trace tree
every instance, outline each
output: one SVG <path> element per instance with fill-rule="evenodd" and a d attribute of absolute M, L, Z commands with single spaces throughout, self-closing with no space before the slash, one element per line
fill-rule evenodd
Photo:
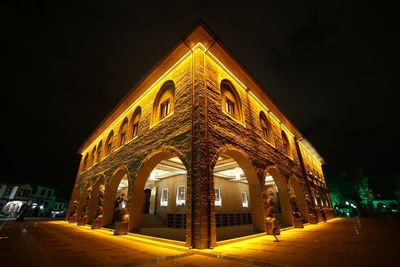
<path fill-rule="evenodd" d="M 331 199 L 333 207 L 338 206 L 344 206 L 344 202 L 347 200 L 354 199 L 356 195 L 356 193 L 354 189 L 354 184 L 349 181 L 349 176 L 348 178 L 347 172 L 341 171 L 343 172 L 339 172 L 336 176 L 333 176 L 329 175 L 327 181 Z"/>
<path fill-rule="evenodd" d="M 362 169 L 358 168 L 354 170 L 354 177 L 355 187 L 357 191 L 358 195 L 358 197 L 362 205 L 366 207 L 372 207 L 372 202 L 374 199 L 372 192 L 372 191 L 369 186 L 369 178 L 363 174 Z"/>

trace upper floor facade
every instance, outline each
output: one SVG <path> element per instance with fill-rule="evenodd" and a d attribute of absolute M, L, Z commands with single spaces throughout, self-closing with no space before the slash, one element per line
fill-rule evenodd
<path fill-rule="evenodd" d="M 305 172 L 310 176 L 310 181 L 325 185 L 325 181 L 322 169 L 323 159 L 313 147 L 301 134 L 249 73 L 236 61 L 219 40 L 206 29 L 201 26 L 196 29 L 180 43 L 141 82 L 136 85 L 98 127 L 82 146 L 79 151 L 82 156 L 78 176 L 88 174 L 95 168 L 125 149 L 132 149 L 136 144 L 150 142 L 157 136 L 158 129 L 174 123 L 176 127 L 160 138 L 174 138 L 178 135 L 186 135 L 195 136 L 197 111 L 204 121 L 199 123 L 200 127 L 205 127 L 208 132 L 222 133 L 224 129 L 230 129 L 231 143 L 243 141 L 243 137 L 264 148 L 273 163 L 282 158 L 290 164 L 304 167 Z"/>

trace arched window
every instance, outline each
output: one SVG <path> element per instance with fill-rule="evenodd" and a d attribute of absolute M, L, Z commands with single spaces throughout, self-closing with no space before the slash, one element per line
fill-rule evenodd
<path fill-rule="evenodd" d="M 175 85 L 172 81 L 168 81 L 163 84 L 158 93 L 155 99 L 153 110 L 153 123 L 155 123 L 163 119 L 169 115 L 173 113 L 174 108 L 175 90 Z"/>
<path fill-rule="evenodd" d="M 86 170 L 88 166 L 88 160 L 89 156 L 87 153 L 84 158 L 82 166 L 82 170 Z"/>
<path fill-rule="evenodd" d="M 106 156 L 110 154 L 112 152 L 113 144 L 113 131 L 111 131 L 107 138 L 105 145 L 105 154 Z"/>
<path fill-rule="evenodd" d="M 91 164 L 92 166 L 95 162 L 96 150 L 96 146 L 94 146 L 94 147 L 91 154 Z"/>
<path fill-rule="evenodd" d="M 286 154 L 290 157 L 292 157 L 290 143 L 286 134 L 282 129 L 282 138 L 284 150 Z"/>
<path fill-rule="evenodd" d="M 261 110 L 259 117 L 261 127 L 263 136 L 263 138 L 269 142 L 270 143 L 272 143 L 273 138 L 272 137 L 272 129 L 271 125 L 264 112 L 262 111 Z"/>
<path fill-rule="evenodd" d="M 139 126 L 141 115 L 141 107 L 137 107 L 134 112 L 131 119 L 131 137 L 133 138 L 137 136 L 139 131 Z"/>
<path fill-rule="evenodd" d="M 97 161 L 98 163 L 101 159 L 102 155 L 102 141 L 100 141 L 99 145 L 98 143 L 97 157 Z"/>
<path fill-rule="evenodd" d="M 127 139 L 128 129 L 128 118 L 125 118 L 121 124 L 119 132 L 119 145 L 121 146 L 125 144 L 128 138 Z"/>
<path fill-rule="evenodd" d="M 223 111 L 235 119 L 241 122 L 241 106 L 240 99 L 235 89 L 231 83 L 227 80 L 223 80 L 221 83 L 220 87 L 221 91 L 221 103 Z"/>

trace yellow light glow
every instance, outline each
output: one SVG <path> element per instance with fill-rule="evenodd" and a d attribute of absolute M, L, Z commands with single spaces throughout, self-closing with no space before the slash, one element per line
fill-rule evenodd
<path fill-rule="evenodd" d="M 262 103 L 249 89 L 249 94 L 255 99 L 257 103 L 263 107 L 267 112 L 271 112 L 270 111 L 264 104 L 265 103 Z"/>
<path fill-rule="evenodd" d="M 197 48 L 201 48 L 202 50 L 207 51 L 206 47 L 200 42 L 198 42 L 192 49 L 192 51 L 195 51 Z"/>
<path fill-rule="evenodd" d="M 314 153 L 311 153 L 300 141 L 299 143 L 308 154 L 321 165 L 322 163 L 316 158 L 315 157 L 313 154 Z"/>
<path fill-rule="evenodd" d="M 71 224 L 65 221 L 49 221 L 45 223 L 64 225 L 63 226 L 72 228 L 76 231 L 86 232 L 93 235 L 99 236 L 106 239 L 110 238 L 110 239 L 114 240 L 118 238 L 120 242 L 124 242 L 133 241 L 138 242 L 142 244 L 152 245 L 157 246 L 157 251 L 158 253 L 158 248 L 168 250 L 174 249 L 172 250 L 186 251 L 190 249 L 185 246 L 185 242 L 178 241 L 159 238 L 148 237 L 146 236 L 142 237 L 138 234 L 128 233 L 127 235 L 123 235 L 115 236 L 113 229 L 104 228 L 92 230 L 90 225 L 79 226 L 79 227 L 75 224 Z"/>
<path fill-rule="evenodd" d="M 90 148 L 94 145 L 92 144 L 97 144 L 99 140 L 101 140 L 116 123 L 124 116 L 148 93 L 153 89 L 155 85 L 168 75 L 174 68 L 188 57 L 192 52 L 193 51 L 189 51 L 183 56 L 175 63 L 154 82 L 144 93 L 140 96 L 124 111 L 107 127 L 105 131 L 101 134 L 85 149 L 83 151 L 81 154 L 83 154 L 87 153 L 89 147 Z"/>
<path fill-rule="evenodd" d="M 248 91 L 251 96 L 280 124 L 292 137 L 296 137 L 275 115 L 266 105 L 252 93 L 250 89 L 225 66 L 218 58 L 209 51 L 206 48 L 200 41 L 194 47 L 183 56 L 166 71 L 140 96 L 108 126 L 105 131 L 96 138 L 90 145 L 86 147 L 81 154 L 86 154 L 89 149 L 94 145 L 92 144 L 97 144 L 119 120 L 127 114 L 140 100 L 146 95 L 164 78 L 179 64 L 183 61 L 191 54 L 197 49 L 201 49 L 230 76 L 234 80 L 243 88 Z M 319 162 L 314 156 L 305 146 L 300 143 L 306 151 L 310 153 L 314 159 L 315 159 Z M 241 123 L 243 126 L 245 124 Z"/>
<path fill-rule="evenodd" d="M 280 124 L 283 123 L 271 112 L 270 111 L 270 116 L 271 114 L 273 118 Z"/>
<path fill-rule="evenodd" d="M 237 82 L 240 86 L 246 90 L 248 90 L 248 89 L 233 73 L 220 61 L 209 51 L 207 51 L 206 54 L 207 54 L 222 68 Z"/>

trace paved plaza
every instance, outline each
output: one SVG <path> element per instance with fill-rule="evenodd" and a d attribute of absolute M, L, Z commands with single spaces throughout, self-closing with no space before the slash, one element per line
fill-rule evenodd
<path fill-rule="evenodd" d="M 306 225 L 304 229 L 290 229 L 282 232 L 279 238 L 281 242 L 273 242 L 273 237 L 264 235 L 233 243 L 222 245 L 210 250 L 191 250 L 177 244 L 170 244 L 142 238 L 136 235 L 120 236 L 114 236 L 110 230 L 91 230 L 86 226 L 80 227 L 61 221 L 41 221 L 29 220 L 24 222 L 6 221 L 0 221 L 0 266 L 138 266 L 216 266 L 220 267 L 229 266 L 378 266 L 400 266 L 400 218 L 391 216 L 365 218 L 338 218 L 316 225 Z"/>

